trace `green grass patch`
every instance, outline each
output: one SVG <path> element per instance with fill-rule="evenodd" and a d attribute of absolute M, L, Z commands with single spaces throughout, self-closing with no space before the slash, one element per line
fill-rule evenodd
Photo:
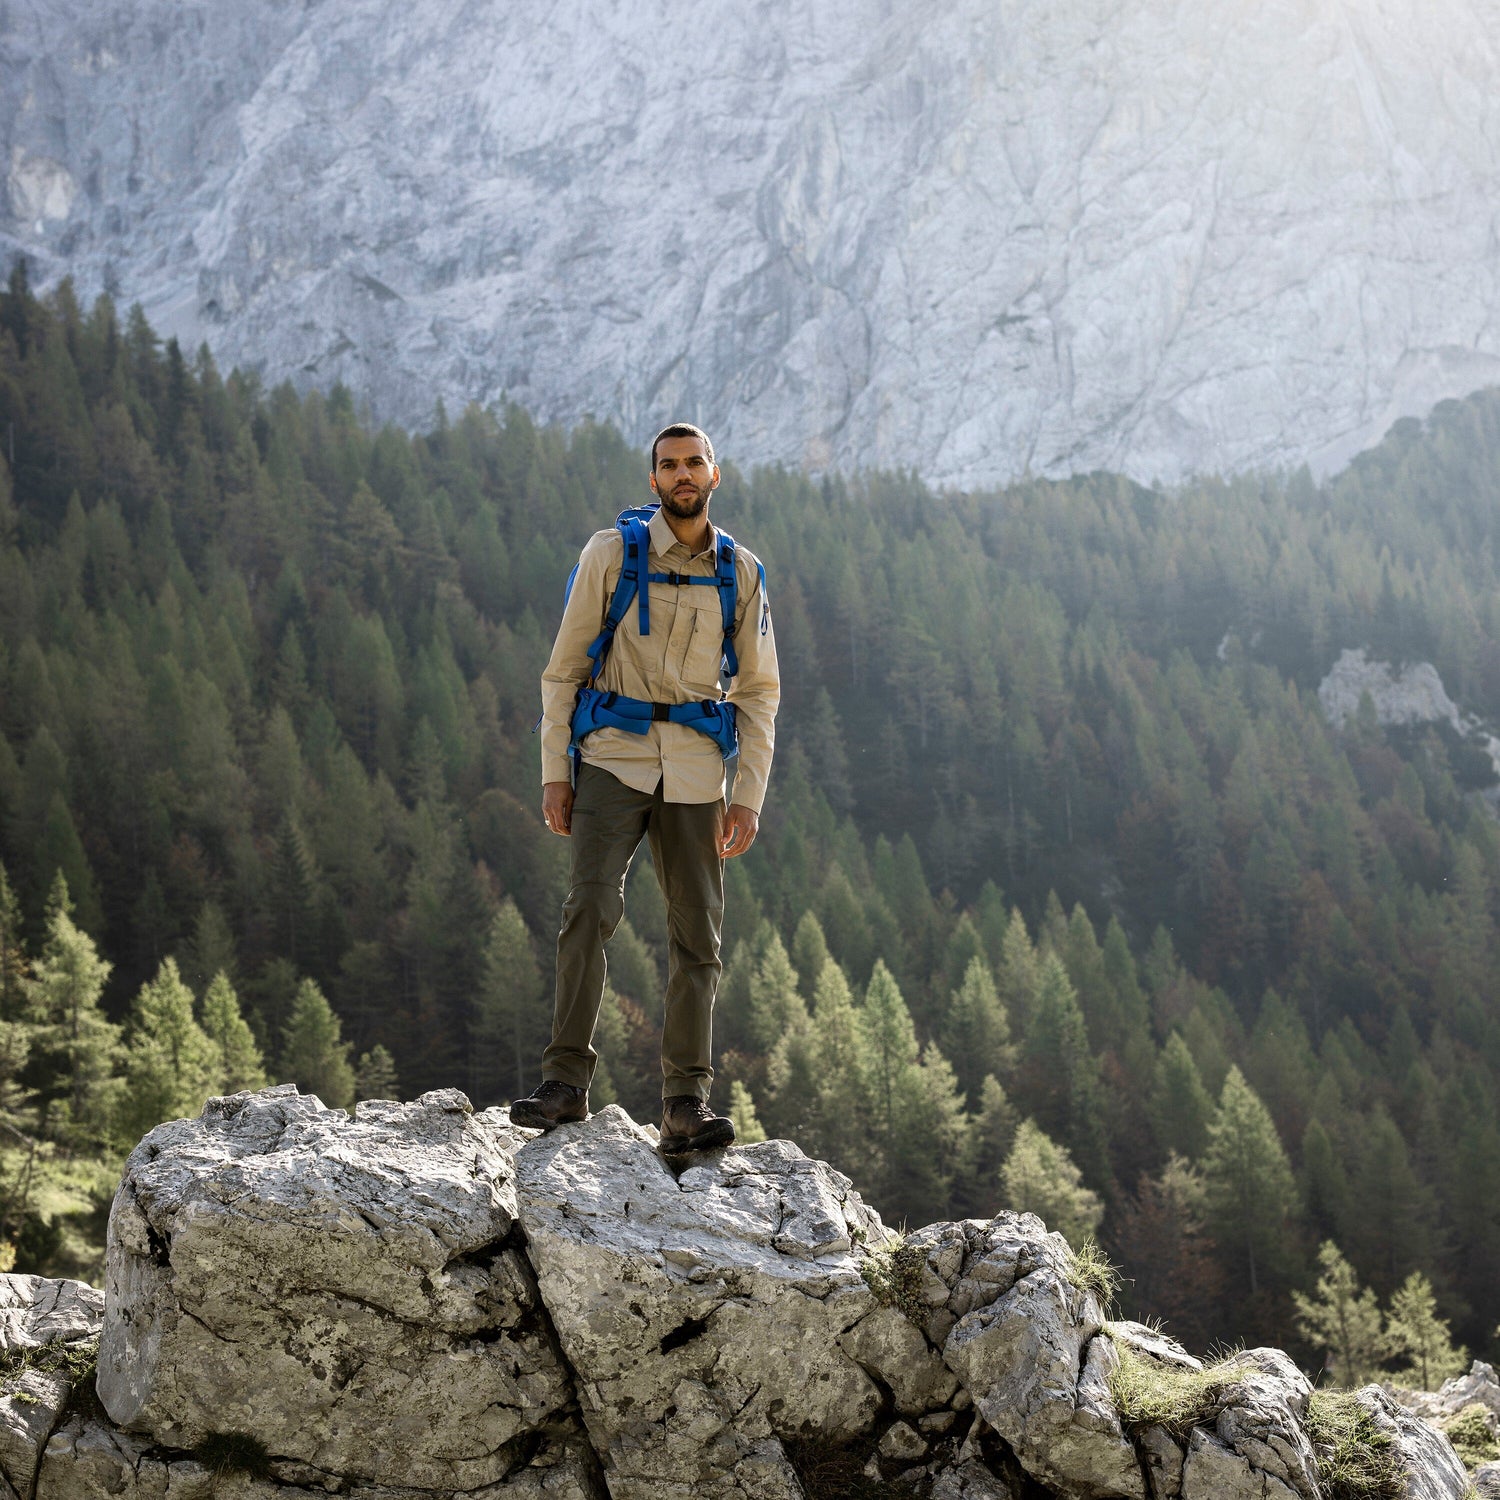
<path fill-rule="evenodd" d="M 1500 1443 L 1491 1424 L 1490 1414 L 1481 1403 L 1472 1403 L 1447 1422 L 1444 1429 L 1455 1450 L 1467 1468 L 1472 1469 L 1483 1463 L 1500 1460 Z"/>
<path fill-rule="evenodd" d="M 192 1451 L 193 1455 L 209 1472 L 212 1480 L 219 1480 L 233 1473 L 244 1473 L 254 1478 L 265 1479 L 270 1477 L 270 1455 L 264 1444 L 251 1435 L 238 1432 L 208 1434 Z"/>
<path fill-rule="evenodd" d="M 1378 1426 L 1371 1412 L 1350 1391 L 1316 1390 L 1309 1399 L 1305 1425 L 1317 1458 L 1319 1481 L 1327 1500 L 1399 1500 L 1406 1494 L 1406 1480 L 1391 1434 Z"/>
<path fill-rule="evenodd" d="M 1072 1285 L 1082 1292 L 1093 1294 L 1106 1311 L 1113 1302 L 1121 1284 L 1118 1269 L 1109 1260 L 1095 1240 L 1088 1238 L 1076 1251 L 1070 1245 L 1067 1266 L 1067 1276 Z"/>
<path fill-rule="evenodd" d="M 861 1263 L 860 1275 L 878 1301 L 899 1311 L 910 1321 L 919 1326 L 925 1324 L 927 1310 L 921 1296 L 926 1255 L 921 1248 L 899 1243 L 872 1251 Z"/>
<path fill-rule="evenodd" d="M 33 1370 L 45 1374 L 63 1374 L 75 1385 L 88 1381 L 91 1386 L 97 1367 L 99 1340 L 95 1338 L 71 1342 L 58 1342 L 38 1347 L 15 1347 L 0 1351 L 0 1388 L 12 1386 L 26 1371 Z M 35 1402 L 37 1398 L 18 1390 L 7 1389 L 4 1393 L 26 1402 Z"/>
<path fill-rule="evenodd" d="M 1159 1426 L 1184 1445 L 1194 1427 L 1213 1419 L 1224 1403 L 1224 1392 L 1235 1383 L 1242 1371 L 1233 1366 L 1233 1355 L 1197 1370 L 1166 1364 L 1136 1350 L 1122 1340 L 1113 1341 L 1119 1361 L 1109 1380 L 1111 1396 L 1125 1428 L 1132 1433 Z"/>
<path fill-rule="evenodd" d="M 1407 1487 L 1391 1434 L 1379 1428 L 1371 1412 L 1348 1391 L 1318 1390 L 1310 1398 L 1305 1425 L 1318 1463 L 1318 1478 L 1325 1500 L 1401 1500 Z M 1126 1430 L 1132 1434 L 1153 1426 L 1160 1426 L 1185 1446 L 1193 1428 L 1215 1420 L 1233 1386 L 1245 1372 L 1232 1353 L 1198 1371 L 1163 1364 L 1117 1340 L 1118 1366 L 1110 1380 L 1111 1394 Z"/>

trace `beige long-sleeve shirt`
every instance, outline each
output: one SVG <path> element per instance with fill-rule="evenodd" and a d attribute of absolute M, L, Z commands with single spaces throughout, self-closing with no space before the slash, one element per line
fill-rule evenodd
<path fill-rule="evenodd" d="M 679 703 L 720 697 L 719 668 L 724 642 L 722 612 L 717 588 L 652 583 L 649 587 L 649 635 L 641 637 L 634 599 L 616 633 L 596 687 L 651 702 Z M 623 543 L 617 527 L 596 532 L 585 546 L 542 683 L 542 780 L 554 782 L 570 780 L 568 750 L 576 691 L 587 681 L 591 664 L 587 651 L 602 629 L 623 561 Z M 727 694 L 736 706 L 740 751 L 732 801 L 759 813 L 765 796 L 774 747 L 774 719 L 780 696 L 779 673 L 769 607 L 755 555 L 736 545 L 736 649 L 739 670 Z M 581 748 L 582 757 L 637 790 L 653 793 L 660 782 L 667 802 L 711 802 L 725 795 L 724 761 L 714 743 L 694 728 L 668 722 L 652 722 L 644 736 L 605 726 L 588 735 Z M 647 571 L 712 576 L 718 535 L 712 529 L 707 549 L 695 554 L 677 539 L 658 510 L 649 523 L 650 550 Z"/>

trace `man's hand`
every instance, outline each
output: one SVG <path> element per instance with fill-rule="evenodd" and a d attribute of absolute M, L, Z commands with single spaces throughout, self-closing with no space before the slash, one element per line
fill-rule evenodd
<path fill-rule="evenodd" d="M 550 831 L 563 836 L 571 835 L 571 816 L 574 800 L 574 789 L 570 782 L 564 781 L 544 782 L 542 802 L 543 819 Z"/>
<path fill-rule="evenodd" d="M 729 807 L 722 826 L 719 851 L 722 858 L 733 858 L 746 852 L 754 842 L 758 831 L 759 814 L 742 805 L 734 804 Z"/>

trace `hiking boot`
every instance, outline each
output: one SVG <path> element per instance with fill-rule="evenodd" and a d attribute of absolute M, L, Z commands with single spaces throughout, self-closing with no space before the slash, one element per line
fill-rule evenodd
<path fill-rule="evenodd" d="M 674 1096 L 664 1100 L 659 1149 L 665 1154 L 676 1154 L 727 1147 L 735 1142 L 735 1131 L 732 1119 L 714 1114 L 706 1102 L 694 1096 Z"/>
<path fill-rule="evenodd" d="M 583 1121 L 589 1118 L 587 1089 L 567 1084 L 558 1080 L 546 1080 L 530 1095 L 512 1102 L 510 1109 L 510 1120 L 515 1125 L 546 1131 L 560 1124 Z"/>

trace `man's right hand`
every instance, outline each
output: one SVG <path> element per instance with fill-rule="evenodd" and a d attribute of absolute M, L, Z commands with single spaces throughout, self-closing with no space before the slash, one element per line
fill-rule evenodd
<path fill-rule="evenodd" d="M 565 781 L 545 782 L 543 787 L 542 808 L 544 820 L 550 831 L 563 836 L 571 835 L 571 816 L 574 800 L 574 789 L 570 782 Z"/>

